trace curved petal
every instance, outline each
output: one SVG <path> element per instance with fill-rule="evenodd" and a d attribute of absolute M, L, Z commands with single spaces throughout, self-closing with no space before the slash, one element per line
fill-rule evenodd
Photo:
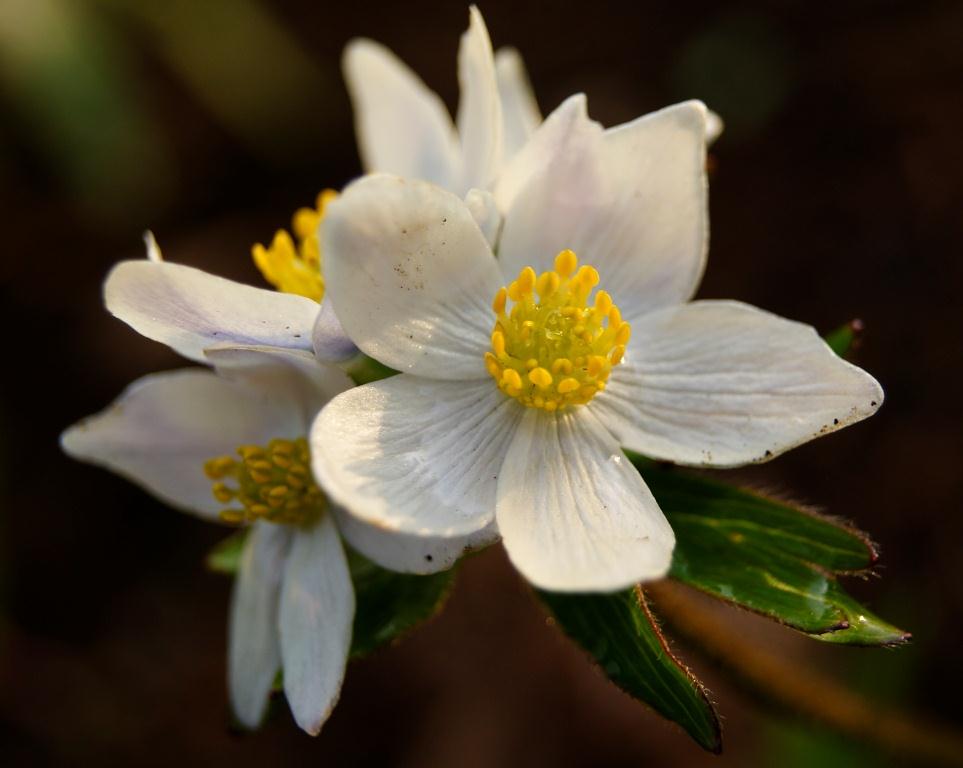
<path fill-rule="evenodd" d="M 708 146 L 714 143 L 724 131 L 724 123 L 720 116 L 715 112 L 711 110 L 707 110 L 706 117 L 706 142 Z"/>
<path fill-rule="evenodd" d="M 490 303 L 501 284 L 498 268 L 484 237 L 464 203 L 454 195 L 428 183 L 377 174 L 354 182 L 328 208 L 324 230 L 325 274 L 334 308 L 347 334 L 366 354 L 397 370 L 442 379 L 468 379 L 486 377 L 483 359 L 495 318 Z"/>
<path fill-rule="evenodd" d="M 205 370 L 188 369 L 145 376 L 133 383 L 105 411 L 82 421 L 65 431 L 61 438 L 63 449 L 74 458 L 102 466 L 136 483 L 174 507 L 216 520 L 224 506 L 212 496 L 211 483 L 202 470 L 205 460 L 234 452 L 240 444 L 263 443 L 275 437 L 296 437 L 304 434 L 303 417 L 298 408 L 266 391 L 260 391 L 224 380 Z"/>
<path fill-rule="evenodd" d="M 363 165 L 368 172 L 387 172 L 407 177 L 424 179 L 448 188 L 454 188 L 459 170 L 459 151 L 454 126 L 443 101 L 387 48 L 370 40 L 358 39 L 349 43 L 344 52 L 342 67 L 354 110 L 357 139 Z"/>
<path fill-rule="evenodd" d="M 501 163 L 502 151 L 502 116 L 491 41 L 482 16 L 474 4 L 469 10 L 470 20 L 469 29 L 462 35 L 458 57 L 458 72 L 461 94 L 456 121 L 461 145 L 462 170 L 460 187 L 452 191 L 463 194 L 472 187 L 487 188 L 493 180 Z"/>
<path fill-rule="evenodd" d="M 507 160 L 523 147 L 543 120 L 522 58 L 517 49 L 505 47 L 498 50 L 495 54 L 495 68 L 502 113 L 503 127 L 503 153 Z"/>
<path fill-rule="evenodd" d="M 309 352 L 268 347 L 219 345 L 205 350 L 208 359 L 222 376 L 241 382 L 255 389 L 270 393 L 275 401 L 288 401 L 291 409 L 301 413 L 304 425 L 298 436 L 304 436 L 317 413 L 330 399 L 353 386 L 353 382 L 344 371 L 333 365 L 321 363 Z"/>
<path fill-rule="evenodd" d="M 256 344 L 293 349 L 311 349 L 311 334 L 318 310 L 318 303 L 300 296 L 252 287 L 221 278 L 191 267 L 172 263 L 138 260 L 122 262 L 113 268 L 105 283 L 104 298 L 108 310 L 144 336 L 167 345 L 183 356 L 199 362 L 205 362 L 204 349 L 217 343 Z"/>
<path fill-rule="evenodd" d="M 459 536 L 415 534 L 386 528 L 376 523 L 370 523 L 349 513 L 337 505 L 333 505 L 332 509 L 342 536 L 353 548 L 371 560 L 388 569 L 404 573 L 429 574 L 449 569 L 465 554 L 489 545 L 498 540 L 499 535 L 493 519 L 484 529 Z"/>
<path fill-rule="evenodd" d="M 364 523 L 389 531 L 432 540 L 452 538 L 465 539 L 465 547 L 491 538 L 485 530 L 494 516 L 497 477 L 522 408 L 517 402 L 503 395 L 490 380 L 471 382 L 442 382 L 401 375 L 356 388 L 336 397 L 318 416 L 311 433 L 312 463 L 317 480 L 332 499 Z M 406 560 L 411 545 L 401 538 L 396 559 L 373 551 L 365 553 L 387 568 Z M 415 570 L 432 570 L 426 562 Z"/>
<path fill-rule="evenodd" d="M 489 245 L 492 249 L 497 243 L 502 223 L 502 218 L 492 194 L 488 191 L 471 188 L 465 196 L 465 204 Z"/>
<path fill-rule="evenodd" d="M 869 374 L 837 357 L 810 326 L 787 320 L 742 303 L 725 301 L 702 301 L 653 313 L 632 327 L 633 336 L 623 364 L 614 368 L 607 389 L 590 404 L 625 446 L 646 455 L 682 464 L 725 467 L 765 461 L 811 439 L 831 432 L 871 415 L 883 401 L 883 390 Z"/>
<path fill-rule="evenodd" d="M 528 408 L 507 454 L 498 483 L 497 524 L 510 559 L 526 579 L 539 588 L 563 592 L 614 591 L 642 581 L 660 578 L 669 570 L 675 537 L 652 494 L 613 438 L 587 406 L 559 415 Z"/>
<path fill-rule="evenodd" d="M 324 515 L 310 529 L 296 531 L 284 575 L 279 613 L 280 638 L 284 688 L 293 716 L 300 727 L 311 735 L 317 735 L 336 703 L 340 693 L 351 643 L 355 599 L 348 565 L 335 524 L 330 515 Z"/>
<path fill-rule="evenodd" d="M 287 556 L 291 542 L 291 529 L 263 522 L 254 526 L 245 544 L 233 590 L 229 623 L 228 668 L 228 687 L 231 706 L 238 720 L 249 729 L 256 728 L 264 718 L 270 692 L 281 663 L 278 623 L 279 594 Z"/>
<path fill-rule="evenodd" d="M 553 257 L 565 247 L 574 250 L 582 261 L 598 268 L 602 286 L 609 292 L 629 322 L 651 310 L 687 300 L 694 293 L 703 272 L 708 241 L 707 183 L 705 173 L 705 107 L 699 102 L 685 102 L 602 132 L 582 114 L 551 127 L 551 116 L 533 138 L 530 145 L 543 142 L 554 145 L 548 161 L 532 167 L 527 176 L 513 170 L 512 184 L 517 191 L 506 214 L 498 255 L 509 275 L 530 263 L 539 271 L 550 268 Z M 528 147 L 516 157 L 516 163 L 527 163 Z"/>
<path fill-rule="evenodd" d="M 326 362 L 344 362 L 358 353 L 358 349 L 347 335 L 344 330 L 334 311 L 332 302 L 322 302 L 312 333 L 312 345 L 314 353 L 318 360 Z"/>

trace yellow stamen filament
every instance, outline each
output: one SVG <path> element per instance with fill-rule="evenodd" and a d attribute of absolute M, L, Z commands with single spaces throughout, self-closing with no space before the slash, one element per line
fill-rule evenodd
<path fill-rule="evenodd" d="M 204 473 L 213 482 L 211 490 L 216 500 L 225 505 L 238 504 L 221 511 L 220 516 L 226 523 L 239 524 L 263 520 L 275 523 L 302 525 L 312 522 L 323 512 L 326 502 L 325 497 L 311 478 L 309 470 L 309 450 L 305 438 L 293 440 L 272 439 L 266 447 L 251 445 L 240 446 L 237 450 L 239 460 L 231 456 L 216 457 L 204 463 Z"/>
<path fill-rule="evenodd" d="M 522 269 L 516 280 L 497 292 L 492 303 L 496 319 L 491 338 L 491 351 L 485 354 L 485 367 L 502 391 L 526 405 L 552 412 L 587 403 L 605 387 L 613 366 L 621 362 L 631 331 L 609 293 L 598 290 L 591 303 L 588 298 L 600 280 L 599 272 L 590 265 L 579 266 L 575 252 L 564 250 L 557 255 L 553 270 L 537 275 L 532 267 Z"/>
<path fill-rule="evenodd" d="M 322 256 L 317 231 L 325 213 L 326 206 L 337 197 L 337 191 L 326 189 L 318 195 L 315 208 L 300 208 L 292 218 L 292 229 L 298 243 L 284 230 L 277 231 L 269 248 L 257 243 L 252 249 L 254 263 L 267 281 L 281 291 L 301 295 L 319 302 L 323 299 L 325 288 L 322 272 Z"/>

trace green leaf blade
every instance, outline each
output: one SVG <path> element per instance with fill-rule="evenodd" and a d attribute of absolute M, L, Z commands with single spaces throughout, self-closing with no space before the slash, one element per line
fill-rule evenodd
<path fill-rule="evenodd" d="M 676 546 L 670 576 L 713 596 L 774 619 L 824 642 L 858 645 L 895 645 L 906 641 L 910 635 L 875 616 L 845 592 L 836 579 L 836 574 L 864 572 L 878 560 L 875 546 L 864 534 L 835 520 L 771 497 L 688 473 L 665 469 L 641 457 L 632 457 L 676 533 Z"/>
<path fill-rule="evenodd" d="M 538 596 L 548 608 L 561 628 L 590 654 L 613 683 L 634 698 L 647 704 L 660 714 L 678 724 L 704 749 L 716 753 L 721 752 L 721 728 L 718 717 L 704 688 L 670 652 L 640 590 L 636 588 L 612 594 L 564 594 L 538 591 Z"/>
<path fill-rule="evenodd" d="M 355 589 L 356 605 L 351 651 L 351 658 L 363 657 L 382 646 L 401 639 L 440 611 L 449 596 L 454 583 L 455 569 L 424 575 L 398 573 L 382 568 L 359 554 L 348 550 L 349 564 Z"/>

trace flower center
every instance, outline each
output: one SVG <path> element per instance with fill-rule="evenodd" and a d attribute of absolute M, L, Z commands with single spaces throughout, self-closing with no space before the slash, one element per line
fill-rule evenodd
<path fill-rule="evenodd" d="M 556 256 L 554 270 L 537 275 L 531 266 L 525 267 L 514 282 L 498 291 L 492 305 L 497 318 L 491 337 L 491 351 L 485 354 L 486 368 L 503 392 L 527 406 L 553 411 L 587 403 L 604 388 L 613 366 L 620 363 L 630 336 L 630 327 L 607 292 L 599 290 L 590 306 L 587 300 L 600 279 L 597 270 L 589 265 L 579 267 L 575 252 L 564 250 Z M 509 312 L 506 306 L 510 298 L 513 305 Z"/>
<path fill-rule="evenodd" d="M 327 501 L 313 480 L 309 468 L 309 451 L 306 439 L 300 438 L 295 440 L 273 439 L 264 447 L 253 445 L 241 445 L 237 450 L 240 460 L 227 455 L 211 459 L 204 463 L 204 473 L 213 481 L 212 490 L 215 499 L 226 505 L 236 502 L 239 506 L 229 507 L 220 513 L 221 520 L 234 524 L 249 523 L 257 520 L 298 525 L 311 522 L 321 514 Z M 230 487 L 224 480 L 233 481 Z"/>
<path fill-rule="evenodd" d="M 322 256 L 317 234 L 318 226 L 323 218 L 327 204 L 337 197 L 337 192 L 327 188 L 318 195 L 315 208 L 300 208 L 292 218 L 292 229 L 297 240 L 297 245 L 287 231 L 278 230 L 269 248 L 257 243 L 252 249 L 253 260 L 265 279 L 280 291 L 304 296 L 319 302 L 323 299 L 325 288 L 322 272 Z"/>

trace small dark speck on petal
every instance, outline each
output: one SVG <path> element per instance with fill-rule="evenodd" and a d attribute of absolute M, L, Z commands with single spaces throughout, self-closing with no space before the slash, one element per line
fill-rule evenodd
<path fill-rule="evenodd" d="M 447 219 L 446 217 L 442 219 L 442 224 L 446 224 L 447 223 Z"/>
<path fill-rule="evenodd" d="M 770 450 L 766 450 L 765 453 L 765 457 L 770 457 L 772 456 L 772 452 Z"/>
<path fill-rule="evenodd" d="M 839 420 L 838 418 L 834 418 L 833 423 L 834 425 L 838 425 L 839 424 Z"/>
<path fill-rule="evenodd" d="M 296 333 L 295 335 L 294 333 L 294 338 L 301 338 L 301 334 L 300 333 Z"/>
<path fill-rule="evenodd" d="M 875 401 L 871 401 L 871 407 L 873 407 L 877 406 L 877 402 Z"/>
<path fill-rule="evenodd" d="M 433 559 L 432 555 L 428 554 L 429 555 L 425 555 L 425 560 L 429 562 L 431 562 Z"/>

